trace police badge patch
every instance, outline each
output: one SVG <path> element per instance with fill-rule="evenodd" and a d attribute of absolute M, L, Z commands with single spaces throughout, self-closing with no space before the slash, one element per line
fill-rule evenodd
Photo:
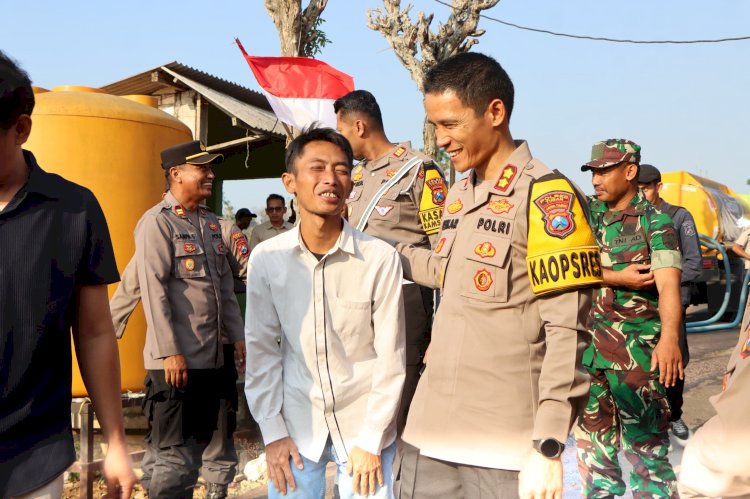
<path fill-rule="evenodd" d="M 429 178 L 426 182 L 426 184 L 429 188 L 432 196 L 432 200 L 435 205 L 441 206 L 444 204 L 446 196 L 445 185 L 442 177 L 438 176 L 438 177 Z"/>
<path fill-rule="evenodd" d="M 496 250 L 494 246 L 488 241 L 486 241 L 477 245 L 474 249 L 474 253 L 482 258 L 490 258 L 496 256 Z"/>
<path fill-rule="evenodd" d="M 543 229 L 551 236 L 563 239 L 575 230 L 575 224 L 572 209 L 574 194 L 570 192 L 560 191 L 550 191 L 534 199 L 534 204 L 543 212 L 545 224 Z"/>
<path fill-rule="evenodd" d="M 474 282 L 475 286 L 479 291 L 486 292 L 491 288 L 493 281 L 491 274 L 485 269 L 477 271 L 474 277 Z"/>

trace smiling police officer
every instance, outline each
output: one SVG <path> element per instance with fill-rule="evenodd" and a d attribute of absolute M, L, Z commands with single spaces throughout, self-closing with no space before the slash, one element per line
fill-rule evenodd
<path fill-rule="evenodd" d="M 226 256 L 227 248 L 223 241 L 219 220 L 202 202 L 211 195 L 214 176 L 210 165 L 222 156 L 208 153 L 199 141 L 192 141 L 161 151 L 162 164 L 169 183 L 169 190 L 162 201 L 144 214 L 135 230 L 136 247 L 135 258 L 147 326 L 144 363 L 148 373 L 144 409 L 151 424 L 149 439 L 156 455 L 149 493 L 156 497 L 191 496 L 201 462 L 201 455 L 211 439 L 218 415 L 222 365 L 233 360 L 224 358 L 221 337 L 222 332 L 233 342 L 237 356 L 244 354 L 243 325 L 235 295 L 232 273 Z"/>

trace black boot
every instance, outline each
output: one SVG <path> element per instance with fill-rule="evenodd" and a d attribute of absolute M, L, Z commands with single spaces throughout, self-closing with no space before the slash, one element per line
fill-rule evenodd
<path fill-rule="evenodd" d="M 211 483 L 207 483 L 206 492 L 206 499 L 226 499 L 228 491 L 228 486 L 223 484 Z"/>

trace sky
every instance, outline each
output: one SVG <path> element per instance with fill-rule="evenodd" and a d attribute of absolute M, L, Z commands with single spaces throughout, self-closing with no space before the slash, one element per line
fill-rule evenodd
<path fill-rule="evenodd" d="M 742 152 L 750 131 L 750 41 L 696 45 L 636 45 L 577 40 L 518 30 L 484 19 L 478 25 L 487 31 L 472 50 L 489 54 L 501 63 L 514 81 L 516 96 L 510 129 L 515 139 L 527 139 L 534 155 L 590 191 L 590 177 L 578 171 L 596 141 L 618 136 L 634 140 L 643 147 L 643 160 L 665 171 L 685 170 L 727 184 L 741 193 L 750 193 L 748 159 Z M 0 48 L 19 61 L 37 85 L 47 88 L 68 84 L 99 87 L 174 60 L 256 90 L 258 85 L 232 39 L 237 36 L 252 55 L 279 55 L 277 31 L 261 0 L 153 2 L 69 2 L 0 0 L 4 20 L 0 36 Z M 731 0 L 627 0 L 504 0 L 484 14 L 512 23 L 565 33 L 645 40 L 683 40 L 750 36 L 750 2 Z M 366 10 L 382 5 L 380 0 L 329 0 L 322 27 L 331 42 L 318 57 L 354 77 L 356 87 L 372 91 L 381 105 L 387 135 L 392 142 L 409 140 L 420 147 L 424 114 L 421 94 L 382 36 L 367 28 Z M 225 186 L 225 198 L 236 208 L 247 206 L 256 211 L 270 192 L 283 191 L 280 181 L 274 180 L 232 182 Z M 418 11 L 434 14 L 433 29 L 450 14 L 450 9 L 432 0 L 413 0 L 412 19 Z"/>

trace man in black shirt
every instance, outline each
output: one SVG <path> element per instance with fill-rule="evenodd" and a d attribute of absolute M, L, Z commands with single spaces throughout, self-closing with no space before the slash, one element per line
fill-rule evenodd
<path fill-rule="evenodd" d="M 125 443 L 120 396 L 120 375 L 118 351 L 108 305 L 107 284 L 120 280 L 106 222 L 97 200 L 89 190 L 41 169 L 31 152 L 21 149 L 31 132 L 34 97 L 28 75 L 0 51 L 0 498 L 22 495 L 59 497 L 62 491 L 62 474 L 76 458 L 70 429 L 71 373 L 70 333 L 71 329 L 81 372 L 109 447 L 103 466 L 110 496 L 129 497 L 136 480 Z"/>

